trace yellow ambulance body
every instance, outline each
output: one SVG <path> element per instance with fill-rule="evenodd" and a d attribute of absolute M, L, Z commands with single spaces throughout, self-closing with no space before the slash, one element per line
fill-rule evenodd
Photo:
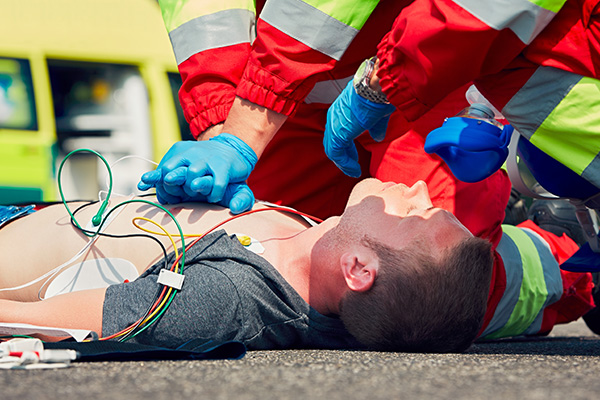
<path fill-rule="evenodd" d="M 3 1 L 0 18 L 0 204 L 58 200 L 57 181 L 57 168 L 64 155 L 77 148 L 90 148 L 106 156 L 110 164 L 125 156 L 136 155 L 158 161 L 173 142 L 188 137 L 187 127 L 176 99 L 180 81 L 168 36 L 163 24 L 157 2 L 152 0 L 24 0 L 20 1 Z M 89 153 L 78 153 L 65 164 L 62 180 L 66 198 L 95 199 L 99 190 L 105 189 L 106 172 L 102 163 Z M 155 168 L 151 163 L 134 158 L 130 158 L 114 165 L 115 192 L 132 193 L 141 172 Z"/>

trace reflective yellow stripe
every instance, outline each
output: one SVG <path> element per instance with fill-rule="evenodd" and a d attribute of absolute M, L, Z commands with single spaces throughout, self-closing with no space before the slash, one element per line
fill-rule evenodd
<path fill-rule="evenodd" d="M 556 13 L 560 10 L 566 1 L 567 0 L 528 0 L 532 3 L 540 7 L 553 12 Z"/>
<path fill-rule="evenodd" d="M 535 245 L 531 238 L 519 228 L 507 225 L 503 225 L 503 233 L 507 234 L 513 241 L 518 248 L 521 258 L 522 272 L 523 272 L 519 295 L 517 302 L 506 324 L 500 329 L 485 337 L 487 339 L 515 336 L 523 333 L 534 321 L 547 300 L 548 292 L 544 276 L 544 269 Z"/>
<path fill-rule="evenodd" d="M 161 10 L 164 22 L 168 32 L 169 32 L 189 21 L 198 17 L 213 14 L 222 11 L 233 9 L 239 9 L 248 10 L 255 13 L 255 2 L 252 0 L 158 0 Z"/>
<path fill-rule="evenodd" d="M 336 0 L 305 0 L 304 2 L 312 6 L 333 18 L 356 29 L 360 30 L 363 26 L 372 12 L 379 2 L 379 0 L 359 0 L 361 1 L 351 0 L 342 1 Z"/>
<path fill-rule="evenodd" d="M 600 81 L 591 78 L 583 77 L 568 93 L 543 122 L 530 138 L 531 143 L 556 159 L 581 176 L 597 157 L 600 152 Z"/>

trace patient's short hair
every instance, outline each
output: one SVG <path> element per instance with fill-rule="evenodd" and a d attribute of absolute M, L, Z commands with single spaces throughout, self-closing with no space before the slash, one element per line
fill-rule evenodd
<path fill-rule="evenodd" d="M 340 316 L 349 332 L 360 342 L 369 348 L 376 350 L 418 352 L 463 352 L 474 342 L 481 328 L 486 309 L 492 271 L 493 259 L 490 242 L 472 236 L 449 249 L 437 260 L 428 253 L 426 243 L 416 240 L 408 247 L 397 251 L 365 236 L 364 243 L 376 252 L 380 261 L 380 266 L 377 277 L 371 289 L 366 292 L 350 292 L 342 299 Z"/>

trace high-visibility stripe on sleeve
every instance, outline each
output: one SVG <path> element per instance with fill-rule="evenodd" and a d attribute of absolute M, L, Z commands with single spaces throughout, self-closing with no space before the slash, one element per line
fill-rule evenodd
<path fill-rule="evenodd" d="M 562 283 L 558 264 L 547 247 L 538 236 L 513 226 L 503 225 L 503 236 L 499 245 L 498 250 L 504 262 L 507 276 L 507 288 L 497 308 L 494 316 L 482 336 L 487 339 L 507 337 L 531 333 L 536 333 L 536 325 L 545 306 L 558 300 L 562 294 Z M 518 289 L 518 296 L 514 295 Z"/>
<path fill-rule="evenodd" d="M 542 8 L 550 11 L 556 13 L 561 9 L 566 2 L 566 0 L 528 0 L 532 3 Z"/>
<path fill-rule="evenodd" d="M 544 29 L 567 0 L 497 0 L 493 1 L 475 0 L 452 0 L 457 4 L 490 27 L 497 30 L 510 29 L 523 43 L 528 44 Z"/>
<path fill-rule="evenodd" d="M 600 81 L 569 72 L 550 67 L 539 67 L 527 82 L 505 106 L 502 110 L 503 114 L 519 132 L 538 148 L 593 184 L 600 187 L 600 119 Z"/>
<path fill-rule="evenodd" d="M 170 32 L 183 24 L 196 18 L 231 9 L 243 9 L 255 13 L 255 7 L 254 0 L 158 0 L 162 12 L 163 20 L 168 32 Z"/>
<path fill-rule="evenodd" d="M 379 2 L 381 0 L 363 0 L 359 1 L 351 0 L 347 0 L 343 1 L 339 0 L 304 0 L 304 2 L 310 5 L 337 20 L 356 29 L 360 30 L 366 22 L 372 12 Z"/>
<path fill-rule="evenodd" d="M 177 63 L 180 64 L 194 54 L 210 49 L 219 48 L 242 43 L 251 43 L 255 35 L 255 15 L 253 11 L 241 9 L 231 9 L 195 18 L 174 29 L 169 33 Z"/>
<path fill-rule="evenodd" d="M 530 139 L 531 143 L 549 155 L 559 155 L 561 163 L 600 188 L 600 162 L 598 158 L 600 151 L 600 81 L 591 78 L 583 77 L 571 90 L 550 114 Z"/>
<path fill-rule="evenodd" d="M 310 2 L 299 0 L 269 0 L 260 14 L 260 18 L 277 29 L 311 48 L 324 54 L 336 60 L 340 59 L 376 5 L 377 1 L 354 2 L 314 0 Z"/>
<path fill-rule="evenodd" d="M 311 91 L 305 98 L 304 102 L 308 104 L 314 103 L 331 104 L 336 100 L 353 76 L 335 80 L 330 80 L 317 82 Z"/>
<path fill-rule="evenodd" d="M 526 83 L 510 100 L 504 107 L 501 112 L 521 134 L 529 140 L 543 123 L 551 112 L 562 102 L 565 97 L 577 83 L 581 80 L 581 76 L 551 67 L 539 67 Z"/>

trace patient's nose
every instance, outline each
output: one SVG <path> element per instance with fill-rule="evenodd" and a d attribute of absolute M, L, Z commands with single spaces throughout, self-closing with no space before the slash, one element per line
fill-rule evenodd
<path fill-rule="evenodd" d="M 407 190 L 406 195 L 412 199 L 414 203 L 426 207 L 430 207 L 432 205 L 427 185 L 423 180 L 418 181 Z"/>

